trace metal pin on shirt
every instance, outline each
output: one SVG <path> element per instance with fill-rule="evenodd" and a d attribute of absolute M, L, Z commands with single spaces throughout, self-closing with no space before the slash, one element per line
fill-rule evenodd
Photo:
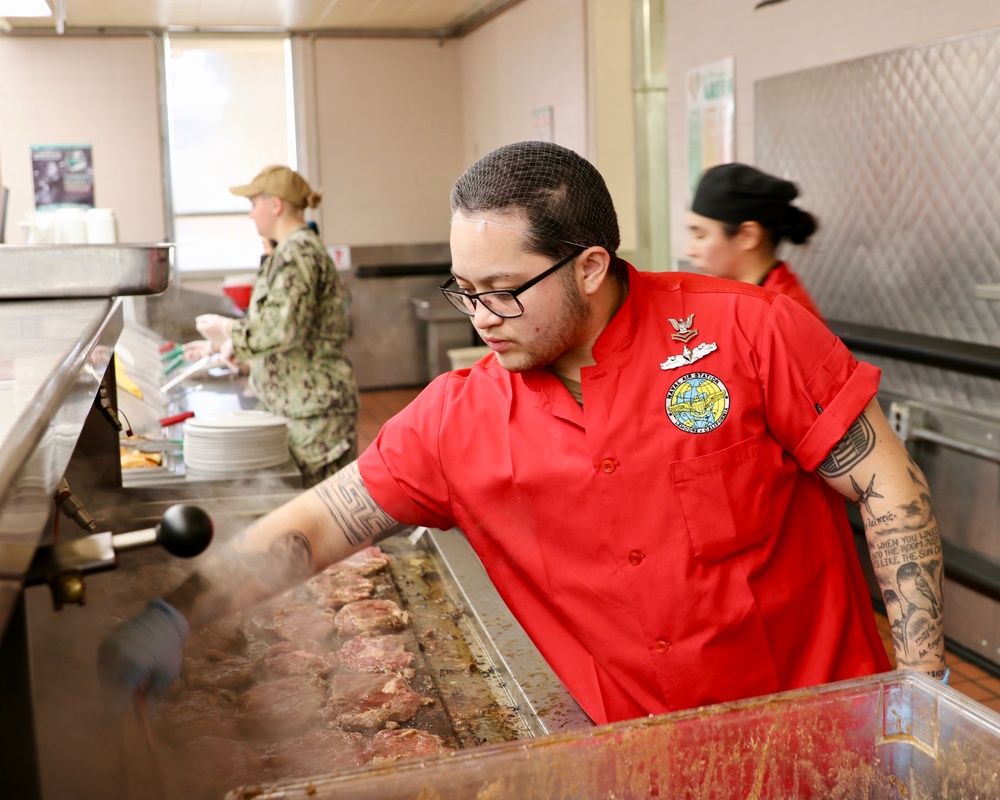
<path fill-rule="evenodd" d="M 685 319 L 668 318 L 676 332 L 671 335 L 671 339 L 683 343 L 683 350 L 681 354 L 669 357 L 659 365 L 661 370 L 669 370 L 687 366 L 704 357 L 717 349 L 717 343 L 701 343 L 691 350 L 687 344 L 690 340 L 699 335 L 699 330 L 693 328 L 694 312 Z"/>
<path fill-rule="evenodd" d="M 659 365 L 661 370 L 669 370 L 689 365 L 706 356 L 717 349 L 717 343 L 703 343 L 698 345 L 692 350 L 685 345 L 681 354 L 668 357 L 666 360 Z"/>

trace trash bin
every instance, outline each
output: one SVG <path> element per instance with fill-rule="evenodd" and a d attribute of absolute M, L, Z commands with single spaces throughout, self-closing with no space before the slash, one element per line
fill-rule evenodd
<path fill-rule="evenodd" d="M 450 368 L 453 370 L 466 368 L 470 368 L 483 357 L 491 352 L 490 348 L 486 346 L 476 346 L 474 347 L 469 347 L 450 349 L 446 352 L 450 362 Z"/>
<path fill-rule="evenodd" d="M 452 369 L 447 351 L 452 349 L 468 347 L 476 342 L 475 331 L 469 318 L 461 314 L 446 300 L 441 296 L 412 297 L 418 318 L 423 321 L 426 327 L 428 380 Z"/>

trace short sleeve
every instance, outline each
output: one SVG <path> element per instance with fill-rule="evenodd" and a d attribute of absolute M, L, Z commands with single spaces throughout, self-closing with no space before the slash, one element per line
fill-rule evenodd
<path fill-rule="evenodd" d="M 841 439 L 877 392 L 880 372 L 876 367 L 856 360 L 847 348 L 824 324 L 794 301 L 779 295 L 774 300 L 764 326 L 759 347 L 760 364 L 759 371 L 766 404 L 766 413 L 769 430 L 805 470 L 814 471 Z"/>
<path fill-rule="evenodd" d="M 439 442 L 443 405 L 446 401 L 449 375 L 445 374 L 435 379 L 405 408 L 385 423 L 377 437 L 358 459 L 360 474 L 367 490 L 378 505 L 395 520 L 410 525 L 421 525 L 446 529 L 455 526 L 450 514 L 449 489 L 441 465 Z"/>

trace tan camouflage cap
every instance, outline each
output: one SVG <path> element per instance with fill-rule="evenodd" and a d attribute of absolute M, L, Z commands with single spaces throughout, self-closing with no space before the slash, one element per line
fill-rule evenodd
<path fill-rule="evenodd" d="M 251 197 L 260 194 L 267 194 L 279 197 L 300 208 L 313 208 L 319 205 L 322 197 L 322 191 L 314 191 L 302 176 L 287 166 L 273 165 L 264 168 L 249 184 L 231 187 L 229 191 L 235 195 Z"/>

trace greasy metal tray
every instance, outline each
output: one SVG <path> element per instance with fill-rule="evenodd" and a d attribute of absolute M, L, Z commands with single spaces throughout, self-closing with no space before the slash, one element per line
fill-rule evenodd
<path fill-rule="evenodd" d="M 170 244 L 110 245 L 0 245 L 0 299 L 86 298 L 158 294 L 166 289 L 170 282 Z"/>
<path fill-rule="evenodd" d="M 897 672 L 601 727 L 582 732 L 557 734 L 331 776 L 230 793 L 227 800 L 297 800 L 307 798 L 350 798 L 354 800 L 448 800 L 500 798 L 617 798 L 681 797 L 694 799 L 749 797 L 758 800 L 823 797 L 910 800 L 957 797 L 1000 797 L 1000 716 L 920 673 Z"/>

